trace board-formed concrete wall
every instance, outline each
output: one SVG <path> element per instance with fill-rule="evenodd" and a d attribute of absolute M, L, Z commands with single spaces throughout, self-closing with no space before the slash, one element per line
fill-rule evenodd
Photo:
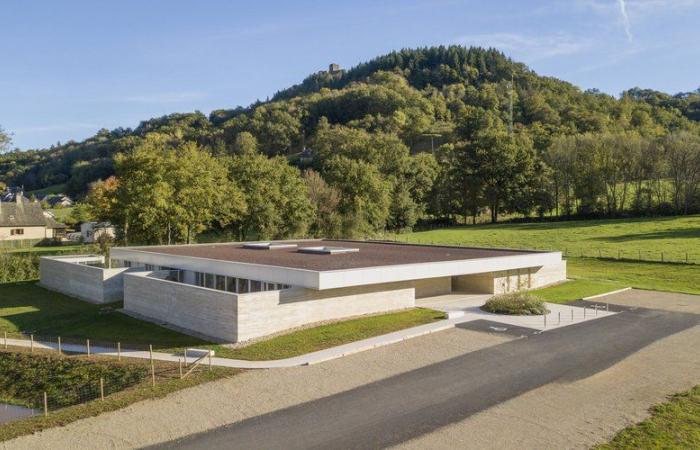
<path fill-rule="evenodd" d="M 234 342 L 238 341 L 237 330 L 238 318 L 236 308 L 237 294 L 159 279 L 159 272 L 134 272 L 124 275 L 124 310 L 138 317 L 157 323 L 170 325 L 188 334 L 220 342 Z"/>
<path fill-rule="evenodd" d="M 123 268 L 108 269 L 80 264 L 78 262 L 104 262 L 103 256 L 51 256 L 40 258 L 40 286 L 86 301 L 99 304 L 115 302 L 123 299 L 123 274 L 129 269 Z"/>
<path fill-rule="evenodd" d="M 460 292 L 487 293 L 496 294 L 539 288 L 566 280 L 566 261 L 562 259 L 560 263 L 552 265 L 495 272 L 489 272 L 481 274 L 474 274 L 452 277 L 452 290 Z"/>
<path fill-rule="evenodd" d="M 302 288 L 295 288 L 279 291 L 270 291 L 238 295 L 238 339 L 242 341 L 267 335 L 292 328 L 320 321 L 340 319 L 347 317 L 411 308 L 415 305 L 415 290 L 412 282 L 398 282 L 357 287 L 332 289 L 320 291 Z"/>

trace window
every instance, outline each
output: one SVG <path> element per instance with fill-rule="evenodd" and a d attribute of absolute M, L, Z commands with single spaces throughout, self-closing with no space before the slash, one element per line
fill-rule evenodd
<path fill-rule="evenodd" d="M 215 282 L 215 278 L 214 274 L 206 273 L 205 276 L 205 287 L 212 289 L 216 289 Z"/>
<path fill-rule="evenodd" d="M 215 286 L 216 289 L 219 290 L 224 291 L 226 286 L 226 277 L 222 275 L 216 275 Z"/>
<path fill-rule="evenodd" d="M 248 280 L 239 278 L 237 279 L 238 283 L 238 293 L 248 293 L 249 291 L 249 285 Z"/>
<path fill-rule="evenodd" d="M 154 270 L 154 266 L 150 264 L 145 264 L 145 270 L 148 271 L 152 271 Z"/>
<path fill-rule="evenodd" d="M 250 291 L 253 292 L 258 292 L 262 290 L 262 282 L 255 280 L 251 280 L 251 284 Z"/>
<path fill-rule="evenodd" d="M 18 229 L 11 229 L 10 233 L 12 236 L 17 235 L 24 235 L 24 229 L 20 228 L 16 228 Z"/>
<path fill-rule="evenodd" d="M 195 284 L 198 286 L 203 287 L 205 284 L 204 274 L 200 272 L 195 272 Z"/>
<path fill-rule="evenodd" d="M 230 292 L 237 292 L 237 279 L 232 277 L 226 277 L 226 290 Z"/>

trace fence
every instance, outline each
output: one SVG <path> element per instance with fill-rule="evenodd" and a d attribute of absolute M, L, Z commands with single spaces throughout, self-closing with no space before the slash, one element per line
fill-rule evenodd
<path fill-rule="evenodd" d="M 187 355 L 187 349 L 178 363 L 154 359 L 152 345 L 130 345 L 126 349 L 118 342 L 104 342 L 54 336 L 42 336 L 30 334 L 4 332 L 0 337 L 0 351 L 5 351 L 5 358 L 9 352 L 16 354 L 33 354 L 46 356 L 53 360 L 68 358 L 76 364 L 83 366 L 92 365 L 101 370 L 87 370 L 79 376 L 69 377 L 58 373 L 55 378 L 44 379 L 19 393 L 19 397 L 26 409 L 18 414 L 17 418 L 36 415 L 48 415 L 64 408 L 94 401 L 104 401 L 107 396 L 138 385 L 149 386 L 155 388 L 158 383 L 168 380 L 185 378 L 194 373 L 211 369 L 211 352 L 198 355 L 197 359 Z M 60 364 L 56 362 L 55 368 L 58 372 L 66 366 L 66 361 Z M 51 372 L 50 366 L 46 371 Z"/>
<path fill-rule="evenodd" d="M 521 248 L 525 250 L 561 251 L 564 257 L 574 258 L 572 257 L 607 259 L 635 262 L 649 262 L 683 264 L 694 265 L 700 264 L 700 253 L 696 253 L 681 251 L 662 251 L 609 247 L 563 248 L 540 247 L 534 245 Z M 480 245 L 473 242 L 462 241 L 456 242 L 440 242 L 419 240 L 410 242 L 402 239 L 400 235 L 385 235 L 383 238 L 397 242 L 423 244 L 437 245 L 474 246 L 479 247 Z M 507 244 L 502 247 L 509 247 Z"/>

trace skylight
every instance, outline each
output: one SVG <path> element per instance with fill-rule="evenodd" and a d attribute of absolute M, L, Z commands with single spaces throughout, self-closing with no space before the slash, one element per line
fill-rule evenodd
<path fill-rule="evenodd" d="M 280 242 L 252 242 L 250 243 L 244 243 L 242 247 L 247 249 L 266 250 L 272 250 L 283 249 L 296 248 L 297 244 L 288 243 Z"/>
<path fill-rule="evenodd" d="M 302 247 L 297 250 L 301 253 L 318 254 L 330 255 L 337 254 L 341 254 L 359 252 L 359 248 L 338 247 L 328 246 L 317 246 L 313 247 Z"/>

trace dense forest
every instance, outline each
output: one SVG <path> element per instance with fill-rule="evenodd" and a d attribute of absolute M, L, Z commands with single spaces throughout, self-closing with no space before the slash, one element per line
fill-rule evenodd
<path fill-rule="evenodd" d="M 30 190 L 63 183 L 68 194 L 87 198 L 91 214 L 117 222 L 132 240 L 147 242 L 188 241 L 203 229 L 214 228 L 234 231 L 241 236 L 282 237 L 299 235 L 364 236 L 386 230 L 408 230 L 420 222 L 469 222 L 485 215 L 494 221 L 506 215 L 523 217 L 642 214 L 685 214 L 700 211 L 700 91 L 674 95 L 634 88 L 616 98 L 594 90 L 584 91 L 564 81 L 539 75 L 494 49 L 452 46 L 402 50 L 381 56 L 346 71 L 319 72 L 263 102 L 235 109 L 213 111 L 208 117 L 200 112 L 180 113 L 145 121 L 134 129 L 103 130 L 81 142 L 69 142 L 41 150 L 13 151 L 0 154 L 0 182 Z"/>

